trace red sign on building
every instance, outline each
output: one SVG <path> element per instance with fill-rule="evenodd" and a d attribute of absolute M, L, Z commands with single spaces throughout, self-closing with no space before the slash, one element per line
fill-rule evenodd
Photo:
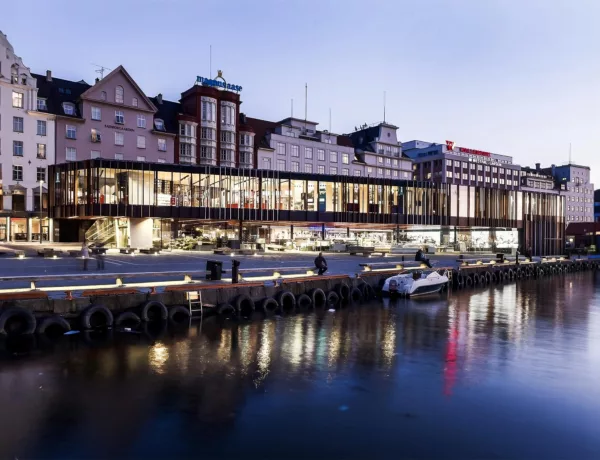
<path fill-rule="evenodd" d="M 453 150 L 454 146 L 454 141 L 446 140 L 447 151 L 448 150 Z"/>

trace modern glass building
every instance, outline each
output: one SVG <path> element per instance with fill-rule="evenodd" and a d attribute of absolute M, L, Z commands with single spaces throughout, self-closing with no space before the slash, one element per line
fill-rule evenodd
<path fill-rule="evenodd" d="M 202 235 L 209 239 L 221 236 L 244 243 L 275 243 L 298 248 L 317 245 L 321 247 L 349 240 L 364 244 L 392 243 L 427 243 L 443 248 L 462 250 L 511 250 L 517 246 L 532 247 L 537 254 L 561 253 L 564 243 L 564 199 L 555 195 L 449 184 L 347 176 L 338 176 L 223 167 L 175 165 L 96 159 L 51 166 L 50 211 L 59 241 L 80 241 L 84 238 L 99 240 L 104 239 L 118 247 L 166 246 L 170 240 L 186 235 Z"/>

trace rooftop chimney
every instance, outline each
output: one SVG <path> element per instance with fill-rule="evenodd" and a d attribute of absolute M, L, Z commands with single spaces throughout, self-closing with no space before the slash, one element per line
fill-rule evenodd
<path fill-rule="evenodd" d="M 46 73 L 46 80 L 49 82 L 53 81 L 52 80 L 52 74 L 51 70 L 47 70 Z"/>
<path fill-rule="evenodd" d="M 541 165 L 540 163 L 536 163 L 536 171 L 539 171 L 541 166 Z"/>
<path fill-rule="evenodd" d="M 162 98 L 163 97 L 161 93 L 159 93 L 156 98 L 158 104 L 162 104 L 163 101 Z"/>
<path fill-rule="evenodd" d="M 99 76 L 98 78 L 97 76 L 95 79 L 95 84 L 99 82 L 100 80 Z"/>

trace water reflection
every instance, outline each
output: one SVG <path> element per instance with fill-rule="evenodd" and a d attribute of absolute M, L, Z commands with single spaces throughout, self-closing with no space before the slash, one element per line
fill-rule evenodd
<path fill-rule="evenodd" d="M 303 439 L 307 454 L 340 442 L 357 458 L 376 454 L 360 444 L 367 423 L 368 429 L 379 433 L 409 422 L 412 413 L 422 414 L 424 420 L 403 429 L 427 430 L 440 446 L 458 447 L 442 434 L 444 420 L 460 425 L 461 420 L 484 439 L 509 405 L 524 417 L 544 411 L 563 411 L 580 416 L 581 424 L 571 420 L 585 435 L 597 425 L 600 389 L 600 324 L 598 274 L 581 273 L 479 290 L 457 292 L 439 298 L 378 303 L 333 313 L 317 311 L 236 323 L 211 320 L 193 326 L 187 333 L 164 331 L 154 335 L 116 336 L 109 345 L 90 346 L 78 339 L 63 340 L 47 351 L 15 358 L 6 342 L 0 374 L 0 456 L 72 458 L 90 457 L 87 446 L 95 446 L 94 456 L 190 457 L 199 441 L 214 455 L 238 456 L 255 447 L 264 432 L 276 431 L 284 442 L 291 442 L 295 422 L 313 435 Z M 333 442 L 326 444 L 316 426 L 338 426 L 339 408 L 344 407 L 344 430 L 328 429 Z M 376 449 L 394 449 L 393 436 L 382 437 Z M 537 420 L 541 433 L 554 432 L 548 421 Z M 585 444 L 596 453 L 600 441 Z M 510 444 L 501 446 L 500 453 L 509 454 Z M 478 455 L 485 457 L 489 452 L 473 447 Z M 159 441 L 168 437 L 169 449 Z M 500 427 L 510 432 L 511 424 Z"/>

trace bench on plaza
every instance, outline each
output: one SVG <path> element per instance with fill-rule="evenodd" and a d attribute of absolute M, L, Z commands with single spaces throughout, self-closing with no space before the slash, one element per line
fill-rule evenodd
<path fill-rule="evenodd" d="M 353 246 L 349 246 L 348 251 L 350 255 L 356 255 L 360 253 L 364 256 L 368 256 L 374 254 L 380 254 L 384 256 L 391 253 L 391 247 L 375 247 Z"/>
<path fill-rule="evenodd" d="M 140 254 L 146 254 L 150 255 L 155 254 L 159 254 L 160 252 L 161 251 L 157 248 L 142 248 L 138 250 Z"/>
<path fill-rule="evenodd" d="M 120 248 L 119 252 L 122 254 L 134 254 L 137 250 L 137 248 L 134 248 L 129 247 L 125 248 Z"/>
<path fill-rule="evenodd" d="M 417 262 L 392 261 L 388 262 L 368 263 L 360 263 L 359 266 L 362 267 L 364 272 L 380 271 L 397 270 L 418 270 L 428 268 L 425 263 Z"/>

